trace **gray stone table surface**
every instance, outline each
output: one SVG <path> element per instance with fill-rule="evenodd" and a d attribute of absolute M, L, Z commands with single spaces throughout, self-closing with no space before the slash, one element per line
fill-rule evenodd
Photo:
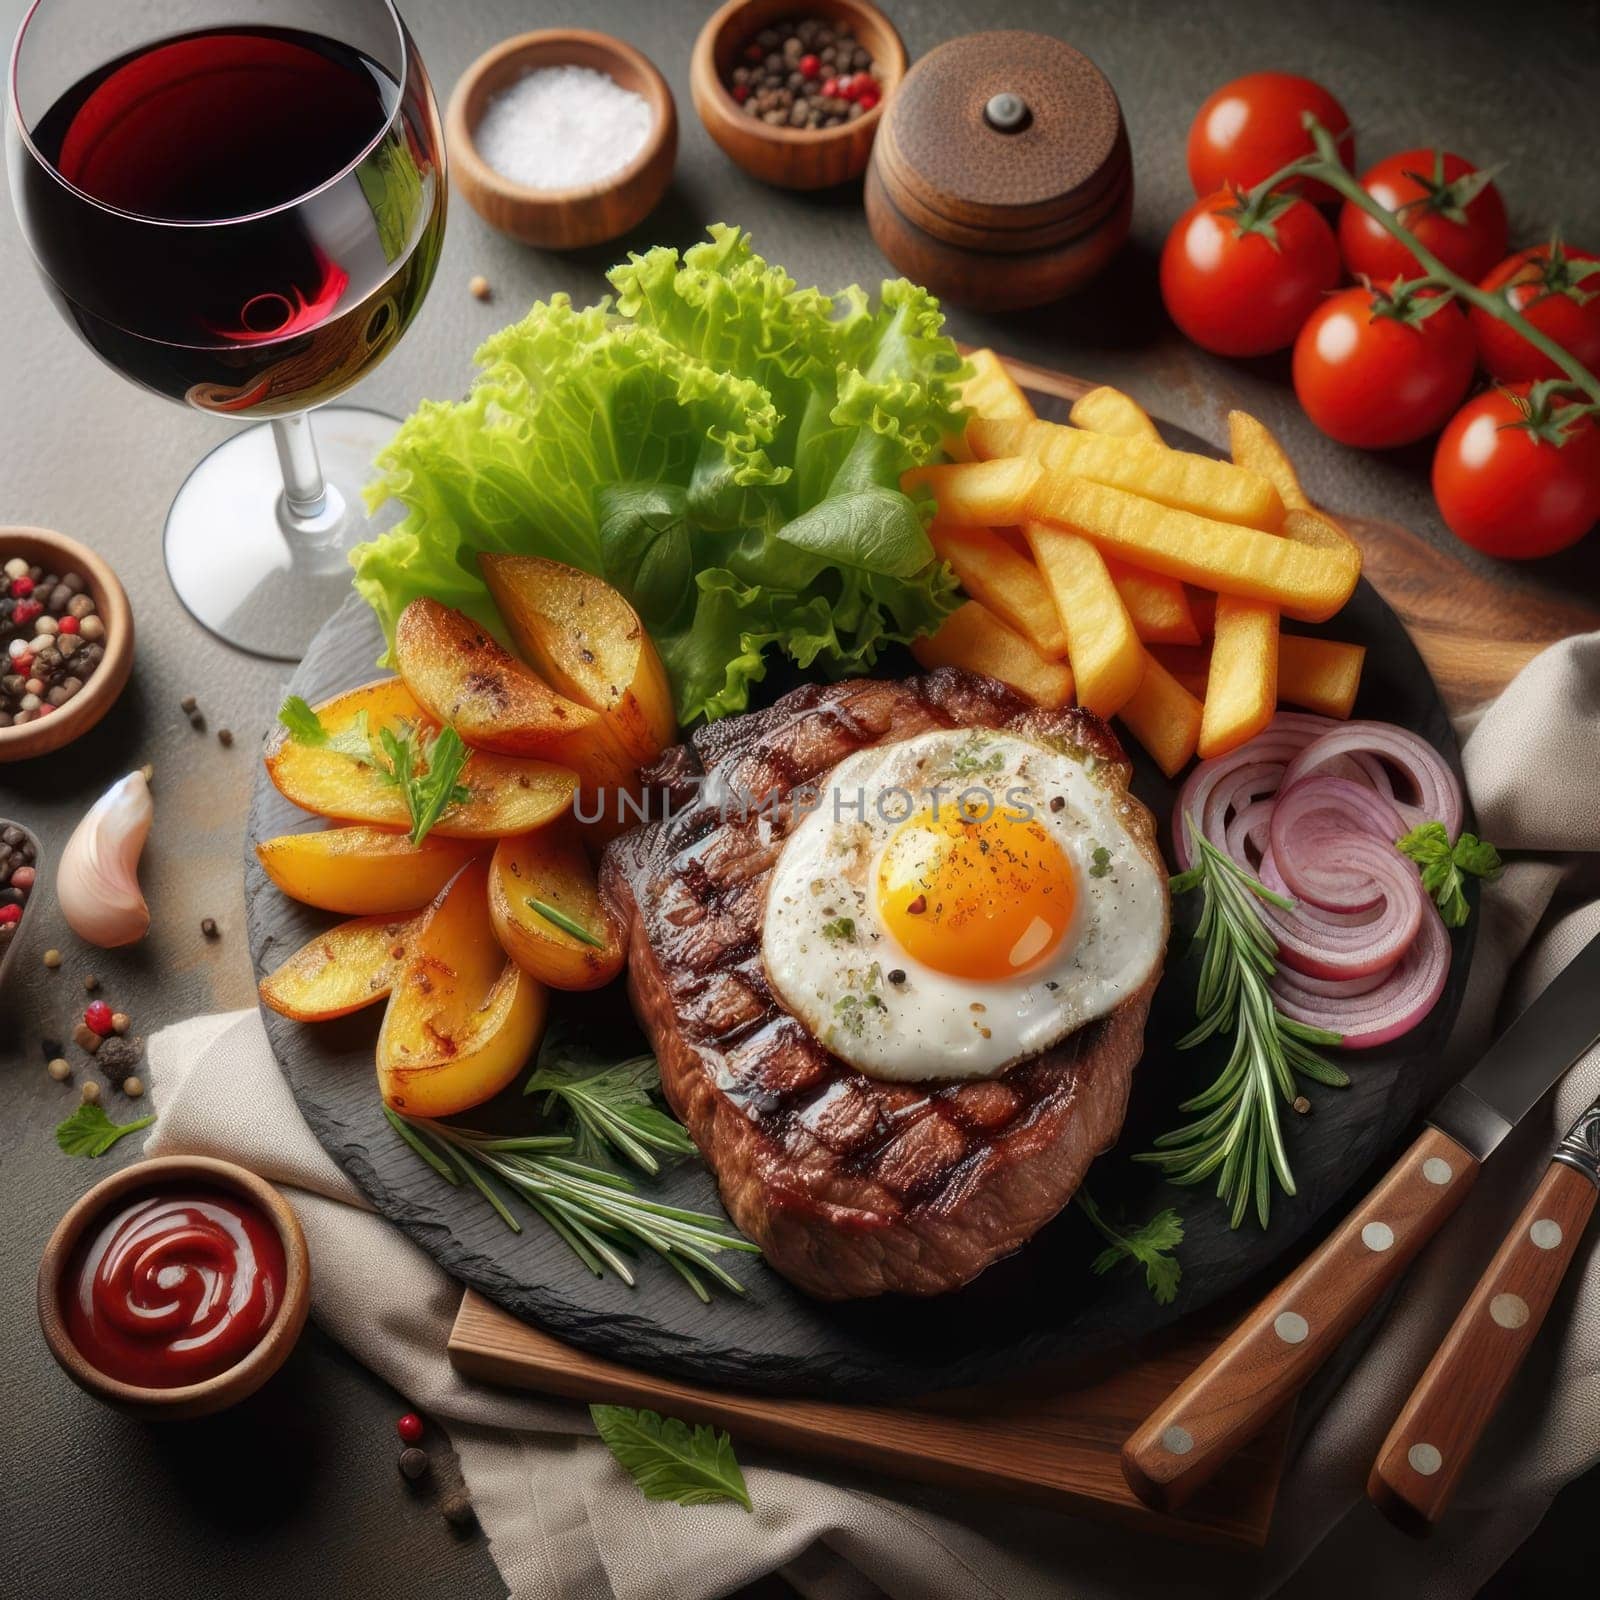
<path fill-rule="evenodd" d="M 0 1597 L 35 1600 L 88 1596 L 478 1595 L 501 1592 L 482 1539 L 455 1545 L 434 1511 L 404 1494 L 394 1468 L 396 1396 L 313 1332 L 263 1405 L 207 1426 L 155 1431 L 103 1412 L 56 1373 L 38 1336 L 31 1300 L 37 1256 L 55 1219 L 92 1180 L 135 1154 L 130 1141 L 94 1166 L 59 1154 L 50 1131 L 76 1098 L 44 1075 L 40 1038 L 68 1035 L 90 968 L 140 1031 L 254 998 L 242 928 L 241 842 L 255 751 L 282 691 L 286 670 L 236 654 L 191 624 L 166 585 L 159 552 L 163 513 L 187 470 L 228 428 L 136 391 L 89 357 L 52 310 L 6 206 L 0 208 L 0 523 L 43 524 L 87 540 L 123 575 L 140 629 L 135 678 L 116 711 L 94 734 L 53 758 L 0 769 L 0 815 L 28 821 L 54 859 L 83 808 L 121 771 L 155 763 L 158 821 L 145 869 L 156 927 L 133 951 L 90 957 L 46 911 L 0 1004 L 0 1218 Z M 990 319 L 951 312 L 958 336 L 1127 387 L 1166 418 L 1220 439 L 1227 409 L 1242 404 L 1281 430 L 1316 497 L 1345 510 L 1389 517 L 1436 541 L 1448 540 L 1427 496 L 1425 451 L 1384 459 L 1357 456 L 1323 440 L 1297 412 L 1282 361 L 1224 364 L 1186 346 L 1164 321 L 1153 270 L 1164 231 L 1189 198 L 1182 144 L 1192 111 L 1216 84 L 1253 67 L 1297 69 L 1328 84 L 1355 118 L 1363 155 L 1438 142 L 1481 163 L 1508 162 L 1502 181 L 1518 238 L 1537 239 L 1558 222 L 1576 244 L 1600 247 L 1600 187 L 1592 181 L 1600 128 L 1600 8 L 1590 0 L 1497 5 L 1259 0 L 1213 3 L 906 0 L 890 6 L 914 58 L 952 35 L 999 24 L 1056 32 L 1091 54 L 1118 87 L 1134 144 L 1137 192 L 1133 242 L 1105 279 L 1080 299 L 1032 314 Z M 709 5 L 621 0 L 416 0 L 407 13 L 442 100 L 470 59 L 504 36 L 538 26 L 579 25 L 621 33 L 658 62 L 678 98 L 683 138 L 675 183 L 661 209 L 629 240 L 564 257 L 525 249 L 495 235 L 457 202 L 432 295 L 406 340 L 354 398 L 402 415 L 417 399 L 461 390 L 478 340 L 533 300 L 561 288 L 588 300 L 623 247 L 689 242 L 709 220 L 737 221 L 804 283 L 872 282 L 885 273 L 853 192 L 808 199 L 764 189 L 729 164 L 702 131 L 687 94 L 688 51 Z M 1592 549 L 1544 573 L 1506 575 L 1506 582 L 1599 589 Z M 210 727 L 196 733 L 178 707 L 185 694 L 198 694 Z M 0 0 L 0 34 L 12 36 L 26 0 Z M 60 972 L 45 972 L 38 955 L 50 943 L 69 953 Z M 465 287 L 478 272 L 490 278 L 495 299 L 480 304 Z M 214 942 L 199 932 L 206 915 L 222 930 Z"/>

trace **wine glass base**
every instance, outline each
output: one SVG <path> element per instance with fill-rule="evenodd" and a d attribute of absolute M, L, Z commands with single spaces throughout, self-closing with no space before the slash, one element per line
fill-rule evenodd
<path fill-rule="evenodd" d="M 230 645 L 249 653 L 286 662 L 300 660 L 315 633 L 350 593 L 349 550 L 397 521 L 402 509 L 390 504 L 375 519 L 366 513 L 361 491 L 372 476 L 374 458 L 394 437 L 399 421 L 378 411 L 330 405 L 311 414 L 328 495 L 322 515 L 298 524 L 290 541 L 282 475 L 272 430 L 265 424 L 252 426 L 228 439 L 200 461 L 181 487 L 169 511 L 164 532 L 164 562 L 177 597 L 196 620 Z"/>

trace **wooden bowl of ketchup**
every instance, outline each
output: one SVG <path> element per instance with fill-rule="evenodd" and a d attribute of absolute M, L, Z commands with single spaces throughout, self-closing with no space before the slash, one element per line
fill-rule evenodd
<path fill-rule="evenodd" d="M 45 1339 L 58 1364 L 85 1391 L 119 1410 L 150 1419 L 199 1417 L 225 1409 L 256 1391 L 283 1364 L 304 1326 L 309 1306 L 309 1265 L 304 1237 L 292 1209 L 268 1183 L 243 1168 L 210 1157 L 154 1158 L 120 1170 L 87 1192 L 57 1225 L 43 1253 L 37 1281 L 38 1312 Z"/>

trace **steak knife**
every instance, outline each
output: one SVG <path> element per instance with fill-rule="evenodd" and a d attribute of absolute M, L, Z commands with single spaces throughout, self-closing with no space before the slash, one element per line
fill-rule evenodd
<path fill-rule="evenodd" d="M 1426 1535 L 1443 1515 L 1476 1444 L 1537 1335 L 1600 1196 L 1600 1101 L 1599 1097 L 1579 1117 L 1555 1151 L 1546 1174 L 1508 1234 L 1401 1413 L 1377 1457 L 1368 1482 L 1368 1496 L 1404 1531 Z"/>
<path fill-rule="evenodd" d="M 1475 1067 L 1435 1105 L 1420 1136 L 1333 1234 L 1255 1308 L 1220 1346 L 1126 1441 L 1121 1457 L 1124 1476 L 1137 1496 L 1158 1510 L 1177 1510 L 1302 1387 L 1464 1200 L 1484 1161 L 1573 1061 L 1600 1037 L 1600 939 L 1597 935 L 1493 1044 Z"/>

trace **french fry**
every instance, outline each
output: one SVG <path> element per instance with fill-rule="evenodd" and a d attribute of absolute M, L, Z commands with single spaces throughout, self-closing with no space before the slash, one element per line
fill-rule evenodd
<path fill-rule="evenodd" d="M 979 461 L 1026 456 L 1039 460 L 1052 478 L 1064 474 L 1141 495 L 1165 505 L 1223 522 L 1275 531 L 1283 517 L 1283 504 L 1269 480 L 1228 463 L 1139 440 L 1098 434 L 1037 420 L 977 418 L 968 425 L 967 443 Z"/>
<path fill-rule="evenodd" d="M 1258 734 L 1270 721 L 1276 707 L 1278 668 L 1278 611 L 1273 605 L 1222 594 L 1218 598 L 1208 681 L 1197 750 L 1203 760 L 1225 753 Z"/>
<path fill-rule="evenodd" d="M 1110 387 L 1103 386 L 1092 390 L 1074 402 L 1069 413 L 1071 423 L 1078 428 L 1095 433 L 1143 440 L 1159 446 L 1164 443 L 1158 429 L 1142 408 L 1125 393 Z"/>
<path fill-rule="evenodd" d="M 1138 495 L 1064 474 L 1049 473 L 1031 499 L 1032 516 L 1086 535 L 1107 553 L 1133 564 L 1222 593 L 1274 604 L 1296 619 L 1319 622 L 1333 615 L 1351 595 L 1360 570 L 1334 551 L 1320 550 L 1291 539 L 1178 510 Z"/>
<path fill-rule="evenodd" d="M 1067 654 L 1067 638 L 1051 595 L 1034 561 L 994 530 L 935 525 L 930 534 L 937 555 L 951 565 L 968 596 L 979 601 L 1015 631 L 1025 636 L 1046 658 L 1059 659 Z"/>
<path fill-rule="evenodd" d="M 977 415 L 984 417 L 1033 417 L 1035 412 L 1025 393 L 1011 377 L 1002 360 L 992 349 L 983 348 L 971 352 L 967 359 L 975 371 L 962 387 L 961 402 Z M 945 452 L 954 460 L 963 462 L 973 459 L 962 434 L 948 436 L 944 441 Z"/>
<path fill-rule="evenodd" d="M 907 495 L 922 487 L 933 491 L 940 519 L 947 524 L 986 527 L 1017 524 L 1023 520 L 1031 497 L 1042 477 L 1042 468 L 1032 459 L 1021 458 L 927 465 L 911 469 L 902 475 L 900 487 Z"/>
<path fill-rule="evenodd" d="M 1358 691 L 1365 652 L 1362 646 L 1309 636 L 1284 634 L 1279 641 L 1278 696 L 1283 701 L 1324 715 L 1343 719 L 1350 717 Z"/>
<path fill-rule="evenodd" d="M 1106 564 L 1132 620 L 1139 638 L 1146 643 L 1199 645 L 1200 637 L 1184 585 L 1178 580 L 1129 566 L 1111 558 Z"/>
<path fill-rule="evenodd" d="M 1045 658 L 1028 640 L 1001 621 L 976 600 L 966 601 L 947 617 L 935 633 L 918 638 L 911 644 L 912 655 L 925 670 L 943 666 L 955 667 L 992 677 L 1020 691 L 1042 706 L 1057 708 L 1072 704 L 1074 686 L 1072 673 L 1063 663 Z"/>
<path fill-rule="evenodd" d="M 1128 613 L 1099 551 L 1091 542 L 1066 529 L 1030 521 L 1023 530 L 1054 601 L 1067 636 L 1068 654 L 1079 703 L 1107 718 L 1116 713 L 1138 688 L 1145 655 Z"/>
<path fill-rule="evenodd" d="M 1279 442 L 1269 429 L 1255 417 L 1243 411 L 1235 410 L 1229 413 L 1230 450 L 1234 463 L 1267 479 L 1275 486 L 1286 509 L 1308 511 L 1314 509 L 1303 490 L 1291 461 Z"/>
<path fill-rule="evenodd" d="M 1208 683 L 1210 663 L 1210 650 L 1208 645 L 1170 645 L 1152 644 L 1147 647 L 1149 654 L 1197 699 L 1203 701 Z M 1280 696 L 1282 691 L 1280 662 Z"/>
<path fill-rule="evenodd" d="M 1176 775 L 1195 753 L 1203 716 L 1202 703 L 1158 661 L 1147 653 L 1139 687 L 1118 713 L 1121 720 L 1169 779 Z"/>

